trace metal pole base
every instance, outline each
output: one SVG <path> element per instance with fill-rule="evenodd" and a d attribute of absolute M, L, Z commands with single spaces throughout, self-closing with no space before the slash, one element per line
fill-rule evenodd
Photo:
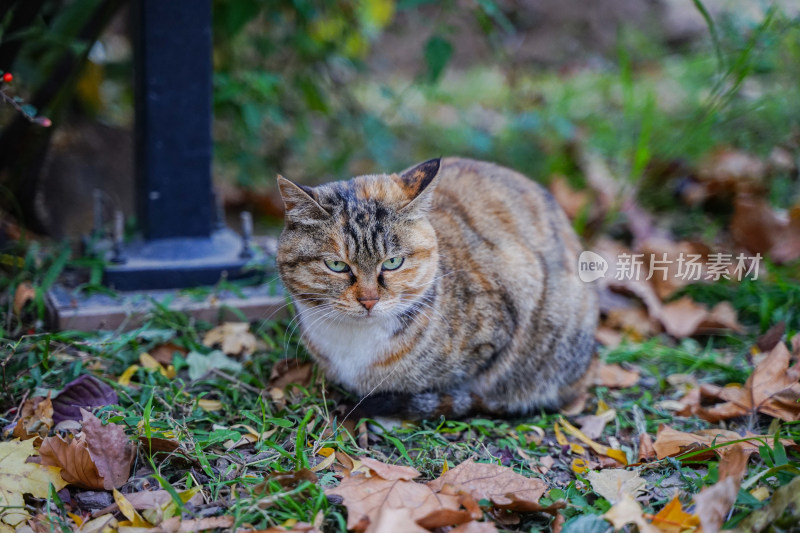
<path fill-rule="evenodd" d="M 265 276 L 266 260 L 264 256 L 253 255 L 253 251 L 243 248 L 242 238 L 230 229 L 222 229 L 212 233 L 211 237 L 186 237 L 157 239 L 135 242 L 121 250 L 116 250 L 104 272 L 104 284 L 116 290 L 123 291 L 186 288 L 193 286 L 214 285 L 224 278 L 229 280 L 240 279 L 252 276 Z M 249 266 L 261 266 L 254 269 Z"/>

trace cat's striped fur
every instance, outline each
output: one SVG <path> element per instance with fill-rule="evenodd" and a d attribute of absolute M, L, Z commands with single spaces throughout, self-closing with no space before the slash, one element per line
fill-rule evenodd
<path fill-rule="evenodd" d="M 594 334 L 597 317 L 596 294 L 577 275 L 578 240 L 565 215 L 548 192 L 525 176 L 494 164 L 465 159 L 430 160 L 400 174 L 363 176 L 310 188 L 278 178 L 286 209 L 285 227 L 279 241 L 278 268 L 284 284 L 296 303 L 304 344 L 328 377 L 366 399 L 361 406 L 370 415 L 397 415 L 414 418 L 445 414 L 459 416 L 475 411 L 512 415 L 542 408 L 557 408 L 578 394 L 595 349 Z M 394 256 L 405 260 L 398 270 L 386 270 L 381 264 Z M 324 260 L 346 262 L 350 271 L 334 272 Z"/>

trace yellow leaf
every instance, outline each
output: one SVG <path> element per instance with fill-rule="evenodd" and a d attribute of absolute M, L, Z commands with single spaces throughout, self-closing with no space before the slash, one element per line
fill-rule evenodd
<path fill-rule="evenodd" d="M 317 453 L 322 456 L 326 457 L 334 455 L 335 451 L 333 448 L 329 447 L 322 447 Z"/>
<path fill-rule="evenodd" d="M 121 512 L 130 522 L 130 527 L 143 527 L 148 528 L 153 526 L 148 522 L 138 513 L 130 502 L 120 492 L 113 488 L 113 497 Z M 120 527 L 124 524 L 120 523 Z"/>
<path fill-rule="evenodd" d="M 624 452 L 620 450 L 616 450 L 604 445 L 598 443 L 592 440 L 577 428 L 561 417 L 559 421 L 564 428 L 564 431 L 574 436 L 589 447 L 598 454 L 608 456 L 625 465 L 627 465 L 627 458 Z"/>
<path fill-rule="evenodd" d="M 118 379 L 118 384 L 125 386 L 130 386 L 131 379 L 140 366 L 135 364 L 128 367 Z"/>
<path fill-rule="evenodd" d="M 69 512 L 67 512 L 67 515 L 80 527 L 83 523 L 83 518 L 79 515 Z"/>
<path fill-rule="evenodd" d="M 568 440 L 566 438 L 561 431 L 558 422 L 554 422 L 554 430 L 556 438 L 558 444 L 563 446 L 569 444 Z"/>
<path fill-rule="evenodd" d="M 28 519 L 29 515 L 25 509 L 23 494 L 30 494 L 37 498 L 46 498 L 49 494 L 49 488 L 52 483 L 56 491 L 61 489 L 67 484 L 59 474 L 60 468 L 49 466 L 42 466 L 38 464 L 25 462 L 28 457 L 38 453 L 34 448 L 34 439 L 23 441 L 16 439 L 8 442 L 0 442 L 0 509 L 5 510 L 0 516 L 0 529 L 5 528 L 4 524 L 8 526 L 16 526 Z"/>
<path fill-rule="evenodd" d="M 600 399 L 598 403 L 597 409 L 595 414 L 598 415 L 598 416 L 611 409 L 608 405 L 604 400 Z"/>
<path fill-rule="evenodd" d="M 760 501 L 766 500 L 770 495 L 769 489 L 765 486 L 761 486 L 757 488 L 750 491 L 751 495 Z"/>
<path fill-rule="evenodd" d="M 683 511 L 681 503 L 676 495 L 659 513 L 652 517 L 652 524 L 657 527 L 661 531 L 667 533 L 679 533 L 688 530 L 692 530 L 700 525 L 700 518 L 696 515 L 691 515 Z"/>
<path fill-rule="evenodd" d="M 152 356 L 147 352 L 142 352 L 139 357 L 140 362 L 142 367 L 151 370 L 162 370 L 163 368 L 161 364 Z"/>
<path fill-rule="evenodd" d="M 329 454 L 331 455 L 326 456 L 324 460 L 310 468 L 311 472 L 317 472 L 326 468 L 330 467 L 334 462 L 336 458 L 334 454 Z"/>
<path fill-rule="evenodd" d="M 222 409 L 222 403 L 220 400 L 200 399 L 198 402 L 198 406 L 202 409 L 206 411 L 216 411 Z"/>
<path fill-rule="evenodd" d="M 292 518 L 288 518 L 282 525 L 284 528 L 288 528 L 290 529 L 297 524 L 297 520 Z"/>
<path fill-rule="evenodd" d="M 449 469 L 449 466 L 447 461 L 446 458 L 445 458 L 442 470 L 442 474 L 446 473 Z"/>
<path fill-rule="evenodd" d="M 585 473 L 588 469 L 588 463 L 585 459 L 579 458 L 573 458 L 571 465 L 571 470 L 577 474 L 581 474 Z"/>

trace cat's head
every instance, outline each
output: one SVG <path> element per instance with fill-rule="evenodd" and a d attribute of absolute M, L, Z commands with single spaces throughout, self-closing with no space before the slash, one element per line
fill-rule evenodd
<path fill-rule="evenodd" d="M 277 262 L 281 278 L 286 288 L 303 307 L 320 309 L 318 314 L 360 320 L 398 317 L 421 299 L 433 282 L 438 265 L 437 236 L 427 218 L 441 161 L 435 159 L 421 164 L 401 174 L 369 175 L 313 187 L 299 186 L 281 177 L 277 178 L 286 209 L 284 229 L 279 240 Z"/>

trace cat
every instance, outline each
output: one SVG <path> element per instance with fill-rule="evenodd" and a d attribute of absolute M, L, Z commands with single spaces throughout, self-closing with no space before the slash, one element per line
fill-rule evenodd
<path fill-rule="evenodd" d="M 299 185 L 278 175 L 279 189 L 285 205 L 285 225 L 278 242 L 277 264 L 282 282 L 293 299 L 305 347 L 328 378 L 363 398 L 359 405 L 361 416 L 414 419 L 482 413 L 503 416 L 560 408 L 582 392 L 595 350 L 594 334 L 598 315 L 597 297 L 591 285 L 581 282 L 576 271 L 580 242 L 552 194 L 520 173 L 491 163 L 459 158 L 429 160 L 398 174 L 367 175 L 312 187 Z"/>

